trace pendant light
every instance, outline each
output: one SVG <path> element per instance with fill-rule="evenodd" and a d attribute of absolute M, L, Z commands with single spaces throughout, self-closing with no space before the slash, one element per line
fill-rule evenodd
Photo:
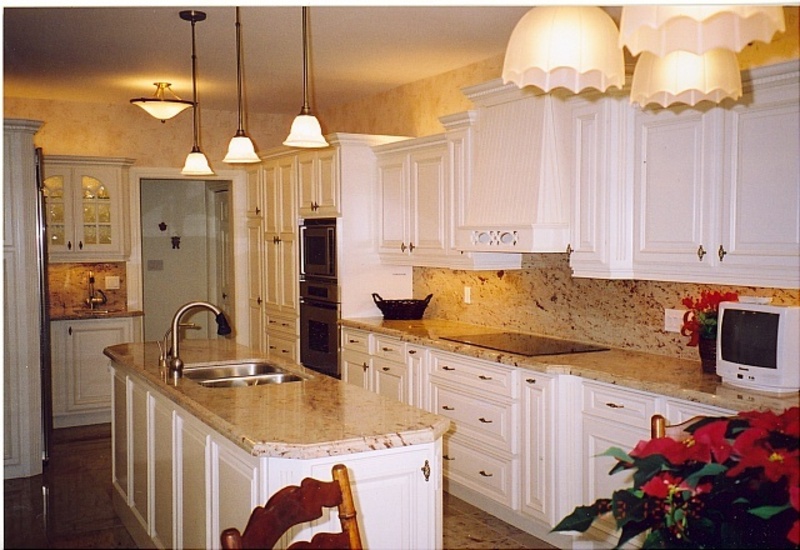
<path fill-rule="evenodd" d="M 243 128 L 243 103 L 242 94 L 243 82 L 241 60 L 241 48 L 239 7 L 235 8 L 236 19 L 235 23 L 236 35 L 237 81 L 238 111 L 238 127 L 234 137 L 230 141 L 226 155 L 222 162 L 233 164 L 257 163 L 261 160 L 256 153 L 252 140 L 246 134 Z"/>
<path fill-rule="evenodd" d="M 308 100 L 308 36 L 307 7 L 303 5 L 302 10 L 303 64 L 303 86 L 304 102 L 299 115 L 293 121 L 289 135 L 283 144 L 287 146 L 306 148 L 320 148 L 329 146 L 322 134 L 320 124 L 316 117 L 311 113 Z"/>
<path fill-rule="evenodd" d="M 658 56 L 664 56 L 674 51 L 683 50 L 699 55 L 713 49 L 722 48 L 738 53 L 752 41 L 770 42 L 776 32 L 785 32 L 785 20 L 782 6 L 726 5 L 691 6 L 683 5 L 626 5 L 621 10 L 619 44 L 626 47 L 634 56 L 646 50 Z"/>
<path fill-rule="evenodd" d="M 198 130 L 199 122 L 197 98 L 196 67 L 196 59 L 195 26 L 196 22 L 205 20 L 207 15 L 203 12 L 194 10 L 186 10 L 180 12 L 180 18 L 191 22 L 192 34 L 192 74 L 193 96 L 193 147 L 187 158 L 181 173 L 188 176 L 198 176 L 213 175 L 214 173 L 209 166 L 207 158 L 200 149 L 198 143 Z"/>
<path fill-rule="evenodd" d="M 158 88 L 153 97 L 147 98 L 143 97 L 131 99 L 130 103 L 138 106 L 154 117 L 164 122 L 182 112 L 194 104 L 190 101 L 181 99 L 170 89 L 171 83 L 165 82 L 157 82 L 153 84 Z M 172 97 L 170 98 L 165 97 L 168 92 Z"/>
<path fill-rule="evenodd" d="M 643 107 L 650 103 L 656 103 L 664 107 L 677 103 L 684 103 L 693 106 L 701 101 L 711 101 L 718 103 L 727 98 L 735 100 L 742 96 L 741 74 L 736 54 L 728 49 L 717 48 L 699 55 L 686 51 L 674 51 L 662 57 L 657 56 L 649 52 L 641 52 L 632 77 L 630 103 L 637 103 Z"/>
<path fill-rule="evenodd" d="M 513 82 L 520 88 L 530 85 L 536 86 L 546 92 L 558 87 L 564 87 L 576 93 L 589 86 L 604 92 L 610 85 L 621 89 L 625 80 L 624 58 L 622 49 L 618 44 L 618 30 L 612 18 L 599 7 L 587 6 L 539 6 L 528 11 L 517 24 L 513 30 L 507 46 L 502 75 L 504 83 Z"/>

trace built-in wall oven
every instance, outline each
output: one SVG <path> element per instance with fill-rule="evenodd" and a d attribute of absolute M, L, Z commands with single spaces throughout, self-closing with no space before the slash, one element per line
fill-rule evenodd
<path fill-rule="evenodd" d="M 301 228 L 300 256 L 301 264 L 300 295 L 300 362 L 308 368 L 340 379 L 338 350 L 339 342 L 339 290 L 336 275 L 336 219 L 331 219 L 305 220 Z"/>

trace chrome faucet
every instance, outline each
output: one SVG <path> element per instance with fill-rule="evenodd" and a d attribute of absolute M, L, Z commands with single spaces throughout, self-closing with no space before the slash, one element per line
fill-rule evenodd
<path fill-rule="evenodd" d="M 165 362 L 169 368 L 170 374 L 178 378 L 182 377 L 183 366 L 184 364 L 179 351 L 180 339 L 179 330 L 181 326 L 188 326 L 181 323 L 182 316 L 188 311 L 195 308 L 200 307 L 208 309 L 213 312 L 216 316 L 215 320 L 218 326 L 217 335 L 227 335 L 231 333 L 231 328 L 222 311 L 216 306 L 208 302 L 200 301 L 196 301 L 185 304 L 178 309 L 174 315 L 172 320 L 171 327 L 165 335 L 165 345 L 171 334 L 171 348 L 164 352 Z"/>
<path fill-rule="evenodd" d="M 103 291 L 99 289 L 95 289 L 95 278 L 92 271 L 89 271 L 88 284 L 89 282 L 89 296 L 84 302 L 93 310 L 96 305 L 103 305 L 107 303 L 107 297 Z"/>

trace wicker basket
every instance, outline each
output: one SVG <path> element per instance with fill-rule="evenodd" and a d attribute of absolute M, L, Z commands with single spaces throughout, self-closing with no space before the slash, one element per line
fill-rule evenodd
<path fill-rule="evenodd" d="M 382 311 L 384 319 L 391 320 L 417 320 L 422 318 L 423 314 L 433 295 L 429 294 L 424 300 L 413 299 L 393 300 L 383 300 L 378 293 L 371 293 L 377 307 Z"/>

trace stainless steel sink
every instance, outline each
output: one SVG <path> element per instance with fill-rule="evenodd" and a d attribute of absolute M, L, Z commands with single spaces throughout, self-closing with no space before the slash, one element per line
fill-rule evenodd
<path fill-rule="evenodd" d="M 254 360 L 239 362 L 220 362 L 201 364 L 188 364 L 184 366 L 183 376 L 199 383 L 207 387 L 237 387 L 263 385 L 302 381 L 307 379 L 268 362 Z"/>

